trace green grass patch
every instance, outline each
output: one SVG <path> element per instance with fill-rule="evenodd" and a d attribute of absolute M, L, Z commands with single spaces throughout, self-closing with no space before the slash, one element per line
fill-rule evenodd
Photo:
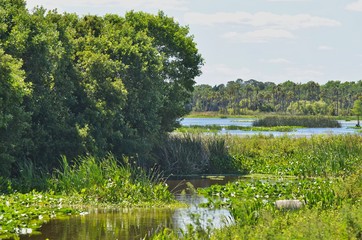
<path fill-rule="evenodd" d="M 82 199 L 83 203 L 94 204 L 104 203 L 111 204 L 116 204 L 120 206 L 133 206 L 149 204 L 160 205 L 174 202 L 174 196 L 168 191 L 167 186 L 162 180 L 158 170 L 148 173 L 138 167 L 131 165 L 127 158 L 123 158 L 122 162 L 117 160 L 111 155 L 103 159 L 98 159 L 91 157 L 80 158 L 76 160 L 71 164 L 64 157 L 62 160 L 62 165 L 61 169 L 56 171 L 49 183 L 49 188 L 56 193 L 64 195 L 79 195 Z"/>

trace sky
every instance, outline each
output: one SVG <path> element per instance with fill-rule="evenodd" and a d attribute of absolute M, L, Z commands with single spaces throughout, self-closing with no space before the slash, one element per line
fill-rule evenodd
<path fill-rule="evenodd" d="M 348 81 L 357 81 L 362 79 L 362 6 L 362 0 L 217 0 L 86 0 L 27 0 L 27 6 L 30 10 L 38 5 L 50 10 L 56 9 L 60 12 L 68 12 L 83 15 L 89 14 L 102 16 L 107 13 L 118 14 L 122 16 L 128 11 L 132 10 L 156 13 L 161 10 L 181 24 L 189 27 L 199 50 L 205 61 L 202 70 L 203 74 L 195 79 L 197 84 L 205 84 L 214 85 L 225 84 L 229 81 L 255 79 L 259 81 L 280 83 L 290 80 L 296 83 L 305 83 L 309 81 L 314 81 L 323 84 L 331 80 Z"/>

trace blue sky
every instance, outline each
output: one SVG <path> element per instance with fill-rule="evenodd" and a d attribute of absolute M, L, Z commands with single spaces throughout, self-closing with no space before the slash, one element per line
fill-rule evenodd
<path fill-rule="evenodd" d="M 330 80 L 351 81 L 357 81 L 362 79 L 362 7 L 362 0 L 225 0 L 221 1 L 211 0 L 82 0 L 27 0 L 29 10 L 38 4 L 48 9 L 56 9 L 60 12 L 74 12 L 80 15 L 89 14 L 103 15 L 107 13 L 113 13 L 121 15 L 130 10 L 143 11 L 154 13 L 161 9 L 169 16 L 173 16 L 181 25 L 188 25 L 200 52 L 205 60 L 202 76 L 196 79 L 197 84 L 205 84 L 216 85 L 241 78 L 245 80 L 254 79 L 265 82 L 269 81 L 278 83 L 290 80 L 299 83 L 304 83 L 312 80 L 323 84 Z"/>

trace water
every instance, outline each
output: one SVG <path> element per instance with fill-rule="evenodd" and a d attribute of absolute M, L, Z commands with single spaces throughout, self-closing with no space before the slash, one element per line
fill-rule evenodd
<path fill-rule="evenodd" d="M 299 136 L 309 136 L 317 134 L 357 134 L 359 130 L 351 128 L 357 124 L 357 121 L 339 121 L 341 124 L 341 128 L 304 128 L 296 129 L 296 131 L 290 132 L 263 131 L 253 131 L 231 130 L 223 130 L 219 131 L 220 134 L 243 135 L 257 135 L 261 134 L 265 135 L 284 136 L 282 135 Z M 185 126 L 196 125 L 202 126 L 209 125 L 213 125 L 228 126 L 233 125 L 237 126 L 250 127 L 255 119 L 235 118 L 186 118 L 181 121 L 181 124 Z"/>
<path fill-rule="evenodd" d="M 105 209 L 91 209 L 88 214 L 80 216 L 70 216 L 61 220 L 60 219 L 52 220 L 42 226 L 40 230 L 41 234 L 37 235 L 21 235 L 19 239 L 30 239 L 37 240 L 50 239 L 54 240 L 61 239 L 65 239 L 69 240 L 74 239 L 145 239 L 166 227 L 176 230 L 185 229 L 188 224 L 193 224 L 196 218 L 192 216 L 197 216 L 202 227 L 206 228 L 208 227 L 219 228 L 234 221 L 228 210 L 222 209 L 213 210 L 205 208 L 200 208 L 199 204 L 206 201 L 203 197 L 192 194 L 181 194 L 181 192 L 187 188 L 186 182 L 191 182 L 194 188 L 211 186 L 213 184 L 225 184 L 226 182 L 235 180 L 235 178 L 207 178 L 199 179 L 179 180 L 168 180 L 169 188 L 175 193 L 177 199 L 189 204 L 188 208 L 171 209 L 167 208 Z M 246 135 L 261 134 L 280 136 L 280 135 L 309 136 L 316 134 L 353 134 L 358 132 L 350 127 L 356 126 L 356 121 L 340 121 L 342 128 L 303 128 L 291 133 L 271 132 L 243 131 L 237 130 L 223 130 L 219 133 L 226 134 Z M 245 126 L 251 126 L 254 119 L 185 118 L 181 123 L 184 125 L 217 125 L 226 126 L 230 125 Z"/>
<path fill-rule="evenodd" d="M 224 184 L 235 179 L 235 177 L 231 178 L 201 179 L 179 180 L 170 180 L 168 184 L 175 194 L 177 200 L 188 203 L 190 207 L 186 208 L 171 209 L 169 208 L 139 208 L 99 209 L 90 209 L 87 215 L 70 216 L 63 219 L 58 219 L 52 220 L 42 226 L 39 230 L 42 233 L 38 235 L 21 235 L 19 239 L 26 239 L 39 240 L 50 239 L 54 240 L 61 239 L 68 240 L 77 239 L 113 239 L 145 239 L 166 227 L 180 232 L 180 229 L 185 230 L 188 224 L 193 224 L 195 219 L 191 216 L 198 216 L 201 226 L 206 229 L 208 227 L 219 228 L 227 224 L 231 224 L 234 220 L 227 209 L 218 209 L 214 210 L 206 208 L 199 207 L 199 204 L 207 200 L 201 196 L 193 194 L 181 194 L 181 191 L 187 188 L 186 182 L 191 182 L 195 188 L 202 187 L 207 187 L 213 184 Z"/>

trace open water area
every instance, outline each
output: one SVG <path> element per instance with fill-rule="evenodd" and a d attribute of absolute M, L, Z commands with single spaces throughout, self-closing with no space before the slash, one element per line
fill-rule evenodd
<path fill-rule="evenodd" d="M 224 129 L 218 132 L 218 134 L 244 135 L 258 135 L 262 134 L 265 135 L 282 136 L 286 135 L 300 137 L 306 136 L 306 137 L 318 134 L 360 134 L 357 129 L 354 129 L 358 121 L 346 121 L 342 120 L 344 121 L 339 121 L 341 125 L 341 128 L 299 128 L 294 131 L 290 132 L 263 131 L 254 131 L 232 130 L 226 130 Z M 255 119 L 239 118 L 184 118 L 180 123 L 185 126 L 189 126 L 193 125 L 200 126 L 214 125 L 223 126 L 237 126 L 250 127 Z"/>

